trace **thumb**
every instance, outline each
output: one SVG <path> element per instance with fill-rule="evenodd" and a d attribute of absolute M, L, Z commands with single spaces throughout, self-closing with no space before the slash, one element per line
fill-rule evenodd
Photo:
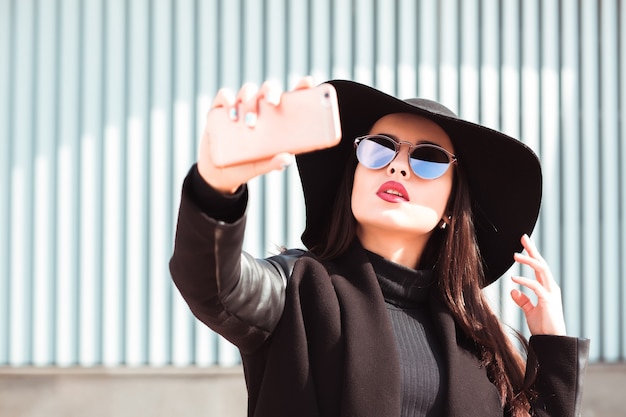
<path fill-rule="evenodd" d="M 534 307 L 529 297 L 518 289 L 513 289 L 510 294 L 515 303 L 527 314 Z"/>
<path fill-rule="evenodd" d="M 295 160 L 294 154 L 286 153 L 280 153 L 271 158 L 258 161 L 254 162 L 253 165 L 254 176 L 261 175 L 273 171 L 279 171 L 283 170 L 288 166 L 292 164 Z"/>
<path fill-rule="evenodd" d="M 278 167 L 273 169 L 283 169 L 295 162 L 295 158 L 293 154 L 287 153 L 280 153 L 273 157 L 271 161 L 272 166 Z"/>

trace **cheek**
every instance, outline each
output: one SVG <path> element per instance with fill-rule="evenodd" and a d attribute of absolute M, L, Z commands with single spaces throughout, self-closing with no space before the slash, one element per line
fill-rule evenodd
<path fill-rule="evenodd" d="M 450 199 L 452 186 L 451 187 L 451 184 L 442 187 L 441 186 L 437 193 L 439 197 L 439 209 L 444 210 L 447 208 L 449 200 Z"/>
<path fill-rule="evenodd" d="M 438 181 L 426 184 L 422 184 L 422 187 L 417 188 L 414 192 L 416 197 L 413 203 L 429 207 L 440 217 L 444 215 L 448 206 L 448 201 L 449 201 L 452 189 L 452 180 L 447 181 Z"/>
<path fill-rule="evenodd" d="M 452 181 L 450 181 L 440 185 L 435 192 L 437 204 L 436 210 L 443 215 L 447 210 L 452 190 Z"/>

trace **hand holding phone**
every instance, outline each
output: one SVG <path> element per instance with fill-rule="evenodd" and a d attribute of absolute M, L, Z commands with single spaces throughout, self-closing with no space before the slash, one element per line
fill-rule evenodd
<path fill-rule="evenodd" d="M 247 112 L 240 106 L 229 108 L 222 106 L 213 108 L 208 115 L 207 124 L 209 128 L 211 155 L 214 164 L 219 167 L 226 167 L 266 159 L 283 152 L 297 154 L 334 146 L 341 140 L 341 133 L 335 88 L 329 84 L 322 84 L 316 87 L 300 89 L 283 94 L 277 105 L 263 99 L 259 99 L 257 112 Z M 238 115 L 235 121 L 232 115 L 235 110 Z"/>
<path fill-rule="evenodd" d="M 292 155 L 333 146 L 341 140 L 340 124 L 335 89 L 328 83 L 313 88 L 311 78 L 307 77 L 300 82 L 293 91 L 281 94 L 280 90 L 271 83 L 264 83 L 259 91 L 253 84 L 244 84 L 235 98 L 229 90 L 220 90 L 208 115 L 203 138 L 201 143 L 198 169 L 205 180 L 219 190 L 226 192 L 234 192 L 238 186 L 254 177 L 283 167 L 293 159 Z"/>

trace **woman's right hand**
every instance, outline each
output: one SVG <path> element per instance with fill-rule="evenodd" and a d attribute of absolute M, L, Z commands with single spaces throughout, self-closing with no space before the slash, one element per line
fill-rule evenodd
<path fill-rule="evenodd" d="M 207 122 L 201 140 L 197 165 L 200 174 L 206 182 L 219 191 L 228 194 L 234 193 L 240 186 L 253 178 L 275 170 L 281 170 L 293 162 L 294 156 L 287 153 L 280 153 L 269 158 L 247 163 L 225 167 L 218 167 L 213 163 L 210 153 L 210 142 L 212 138 L 210 133 L 216 128 Z M 243 84 L 236 97 L 230 90 L 222 89 L 217 93 L 211 108 L 225 107 L 233 119 L 243 118 L 248 125 L 253 129 L 258 115 L 259 100 L 265 100 L 271 104 L 276 105 L 280 103 L 282 92 L 276 84 L 271 82 L 265 82 L 260 89 L 252 83 Z M 313 84 L 311 77 L 306 77 L 299 82 L 294 89 L 312 88 Z"/>

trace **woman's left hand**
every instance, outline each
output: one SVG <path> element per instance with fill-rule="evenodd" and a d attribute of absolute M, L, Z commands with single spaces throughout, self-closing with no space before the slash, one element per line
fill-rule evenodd
<path fill-rule="evenodd" d="M 530 267 L 535 271 L 535 280 L 524 277 L 512 277 L 513 281 L 533 291 L 537 297 L 537 302 L 535 306 L 527 295 L 517 289 L 511 290 L 511 295 L 516 304 L 522 309 L 525 315 L 529 329 L 532 335 L 565 335 L 566 331 L 560 289 L 553 277 L 548 265 L 539 252 L 533 242 L 528 236 L 524 235 L 520 240 L 528 255 L 519 253 L 514 254 L 515 261 Z"/>

